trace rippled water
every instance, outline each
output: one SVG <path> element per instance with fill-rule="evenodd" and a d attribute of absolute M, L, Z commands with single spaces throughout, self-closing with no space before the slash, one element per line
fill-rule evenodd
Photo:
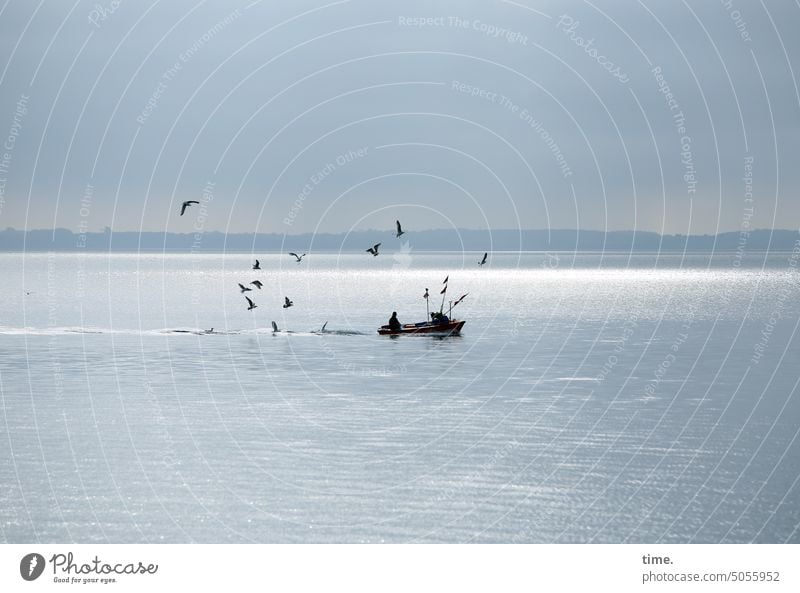
<path fill-rule="evenodd" d="M 377 259 L 364 254 L 311 254 L 299 265 L 290 256 L 260 255 L 263 271 L 251 271 L 252 255 L 0 254 L 0 538 L 7 542 L 402 542 L 800 542 L 799 346 L 800 282 L 790 254 L 750 255 L 743 262 L 730 255 L 636 255 L 494 254 L 485 268 L 476 266 L 481 254 L 425 254 L 389 249 Z M 467 321 L 461 337 L 379 337 L 375 331 L 395 309 L 404 323 L 425 318 L 424 291 L 428 287 L 438 309 L 442 280 L 449 274 L 448 299 L 470 293 L 454 313 Z M 257 279 L 265 286 L 247 293 L 259 307 L 250 312 L 237 285 Z M 281 308 L 286 295 L 295 306 Z M 284 331 L 273 335 L 272 320 Z"/>

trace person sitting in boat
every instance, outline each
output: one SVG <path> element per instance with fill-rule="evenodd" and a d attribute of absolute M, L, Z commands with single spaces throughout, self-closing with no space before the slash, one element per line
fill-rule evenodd
<path fill-rule="evenodd" d="M 435 312 L 431 313 L 431 323 L 438 324 L 444 324 L 449 323 L 449 319 L 446 315 L 441 312 Z"/>
<path fill-rule="evenodd" d="M 388 324 L 389 329 L 393 331 L 399 331 L 402 327 L 397 317 L 397 312 L 393 312 Z"/>

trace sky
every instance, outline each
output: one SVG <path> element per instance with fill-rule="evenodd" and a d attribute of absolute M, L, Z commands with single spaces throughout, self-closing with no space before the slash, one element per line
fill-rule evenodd
<path fill-rule="evenodd" d="M 795 73 L 800 71 L 800 4 L 789 1 L 489 1 L 341 0 L 277 2 L 100 0 L 88 2 L 8 0 L 0 14 L 0 228 L 193 232 L 198 231 L 300 233 L 392 228 L 399 218 L 407 230 L 439 228 L 644 230 L 672 234 L 704 234 L 760 228 L 799 228 L 800 95 Z M 183 200 L 201 201 L 179 215 Z"/>

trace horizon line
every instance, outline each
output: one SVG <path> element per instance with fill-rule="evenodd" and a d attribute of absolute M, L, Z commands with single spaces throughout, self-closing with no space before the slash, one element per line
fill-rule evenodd
<path fill-rule="evenodd" d="M 745 235 L 761 232 L 795 232 L 800 234 L 800 228 L 765 228 L 721 230 L 714 232 L 673 233 L 640 229 L 618 229 L 614 230 L 561 227 L 557 228 L 515 228 L 505 227 L 489 229 L 482 228 L 456 227 L 454 228 L 434 228 L 405 231 L 404 234 L 463 231 L 470 232 L 544 232 L 548 233 L 557 232 L 618 233 L 636 233 L 651 234 L 667 237 L 683 236 L 688 237 L 701 237 L 718 236 L 723 234 L 738 233 Z M 109 227 L 93 230 L 79 229 L 75 230 L 63 227 L 21 229 L 9 226 L 2 229 L 0 233 L 12 231 L 28 233 L 35 232 L 49 232 L 54 233 L 60 231 L 70 232 L 75 235 L 90 234 L 105 234 L 110 230 L 110 234 L 133 233 L 137 234 L 152 233 L 165 233 L 179 235 L 209 234 L 214 233 L 226 235 L 275 235 L 293 237 L 308 235 L 344 235 L 363 232 L 394 233 L 392 229 L 377 229 L 373 228 L 342 231 L 306 231 L 295 233 L 291 233 L 276 231 L 237 231 L 209 230 L 205 229 L 181 231 L 169 230 L 116 230 Z"/>

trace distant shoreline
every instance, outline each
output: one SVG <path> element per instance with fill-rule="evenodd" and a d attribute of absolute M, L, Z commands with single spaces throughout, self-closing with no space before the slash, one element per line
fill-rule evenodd
<path fill-rule="evenodd" d="M 333 234 L 327 233 L 287 235 L 274 233 L 259 234 L 207 232 L 193 233 L 138 232 L 134 231 L 75 233 L 66 229 L 21 231 L 13 229 L 0 230 L 0 252 L 109 252 L 132 253 L 152 252 L 185 253 L 282 253 L 288 251 L 345 252 L 358 253 L 377 242 L 382 242 L 384 252 L 406 249 L 416 252 L 478 252 L 641 253 L 741 253 L 793 251 L 800 248 L 800 230 L 762 229 L 720 233 L 716 235 L 661 235 L 657 233 L 640 231 L 589 231 L 565 229 L 541 230 L 522 230 L 506 229 L 492 230 L 452 229 L 408 231 L 399 240 L 391 230 L 372 230 Z"/>

